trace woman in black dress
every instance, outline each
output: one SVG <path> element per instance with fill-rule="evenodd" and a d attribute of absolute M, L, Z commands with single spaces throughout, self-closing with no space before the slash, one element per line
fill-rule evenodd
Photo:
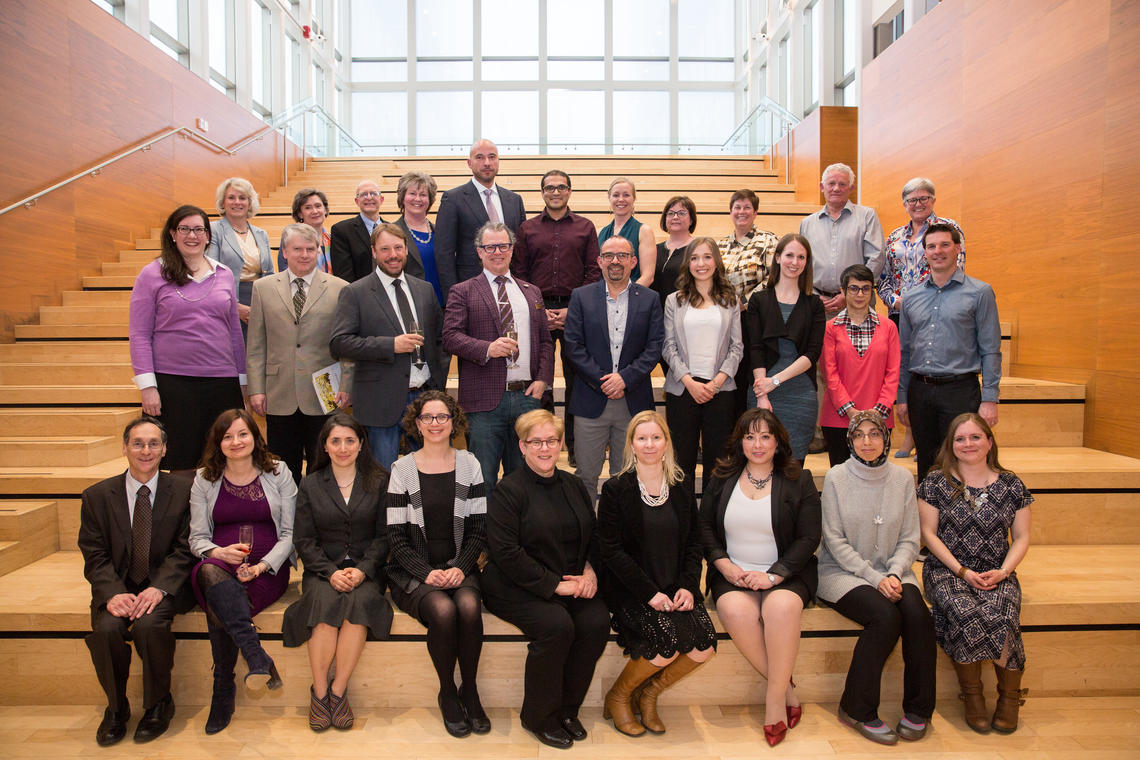
<path fill-rule="evenodd" d="M 469 450 L 457 450 L 450 444 L 457 435 L 467 434 L 467 421 L 457 402 L 446 393 L 432 389 L 420 395 L 409 407 L 403 419 L 403 429 L 423 447 L 394 462 L 387 497 L 387 530 L 392 553 L 388 568 L 393 599 L 399 607 L 427 627 L 427 647 L 440 683 L 438 702 L 446 730 L 455 737 L 488 733 L 492 726 L 480 702 L 476 681 L 483 636 L 482 607 L 477 560 L 485 549 L 486 498 L 480 463 Z M 458 661 L 463 685 L 457 690 L 453 675 Z"/>
<path fill-rule="evenodd" d="M 603 652 L 609 635 L 610 619 L 605 603 L 596 597 L 597 579 L 593 566 L 598 554 L 593 502 L 580 478 L 556 468 L 563 435 L 563 421 L 541 408 L 522 414 L 514 424 L 525 465 L 498 482 L 488 508 L 487 535 L 490 560 L 481 579 L 487 606 L 495 615 L 520 628 L 529 641 L 524 680 L 524 699 L 521 711 L 522 725 L 546 745 L 565 749 L 588 735 L 576 716 L 591 682 L 596 662 Z"/>
<path fill-rule="evenodd" d="M 699 518 L 694 499 L 682 484 L 682 472 L 675 462 L 670 435 L 664 418 L 654 410 L 645 410 L 633 417 L 627 430 L 623 472 L 605 483 L 598 507 L 598 534 L 603 567 L 600 577 L 602 592 L 613 614 L 612 625 L 630 661 L 606 696 L 604 716 L 613 719 L 617 731 L 632 736 L 666 731 L 656 709 L 658 695 L 715 654 L 716 634 L 699 590 L 702 553 Z M 640 724 L 633 712 L 640 711 Z"/>
<path fill-rule="evenodd" d="M 668 234 L 668 239 L 657 246 L 654 276 L 651 287 L 659 294 L 663 308 L 668 296 L 677 290 L 677 282 L 687 250 L 693 239 L 692 234 L 697 224 L 697 211 L 694 202 L 686 196 L 674 196 L 666 202 L 660 218 L 660 228 Z"/>
<path fill-rule="evenodd" d="M 700 510 L 709 589 L 715 600 L 720 619 L 739 651 L 767 681 L 764 732 L 769 745 L 778 744 L 799 721 L 803 710 L 793 688 L 792 674 L 799 646 L 802 611 L 815 594 L 817 583 L 816 551 L 821 539 L 821 503 L 810 471 L 802 469 L 793 457 L 786 430 L 771 411 L 755 407 L 741 415 L 728 442 L 726 456 L 719 460 L 710 482 L 705 486 Z"/>
<path fill-rule="evenodd" d="M 319 434 L 314 470 L 304 478 L 299 488 L 294 534 L 295 546 L 304 567 L 301 598 L 286 609 L 282 627 L 284 647 L 297 647 L 306 642 L 313 677 L 309 715 L 310 729 L 320 732 L 332 726 L 349 729 L 355 720 L 347 698 L 347 686 L 367 640 L 387 639 L 391 625 L 392 609 L 383 595 L 383 567 L 388 548 L 381 498 L 387 484 L 388 474 L 372 458 L 363 426 L 346 412 L 336 412 L 327 419 Z M 329 681 L 329 670 L 335 658 L 335 677 Z"/>

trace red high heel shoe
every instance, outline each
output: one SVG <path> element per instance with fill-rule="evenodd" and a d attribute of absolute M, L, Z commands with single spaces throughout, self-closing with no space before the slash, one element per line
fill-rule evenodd
<path fill-rule="evenodd" d="M 773 725 L 764 725 L 763 728 L 766 740 L 769 745 L 773 747 L 782 741 L 786 736 L 788 729 L 783 720 Z"/>
<path fill-rule="evenodd" d="M 788 729 L 796 727 L 800 721 L 803 713 L 802 705 L 786 705 L 787 719 L 787 725 Z"/>

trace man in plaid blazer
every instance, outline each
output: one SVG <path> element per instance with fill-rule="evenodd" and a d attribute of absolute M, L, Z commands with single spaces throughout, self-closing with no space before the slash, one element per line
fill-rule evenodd
<path fill-rule="evenodd" d="M 483 264 L 483 272 L 452 287 L 444 314 L 443 348 L 459 359 L 459 402 L 469 421 L 468 446 L 480 462 L 488 496 L 497 480 L 501 462 L 505 476 L 521 465 L 522 459 L 514 429 L 515 420 L 523 413 L 539 408 L 544 390 L 553 383 L 553 345 L 539 288 L 512 276 L 509 272 L 515 235 L 504 223 L 488 222 L 475 235 L 475 248 Z"/>

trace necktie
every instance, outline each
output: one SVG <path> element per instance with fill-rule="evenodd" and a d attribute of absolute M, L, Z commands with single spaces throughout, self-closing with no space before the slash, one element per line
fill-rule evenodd
<path fill-rule="evenodd" d="M 493 189 L 485 189 L 483 193 L 485 197 L 485 201 L 489 222 L 497 223 L 501 222 L 499 215 L 494 203 L 492 201 Z"/>
<path fill-rule="evenodd" d="M 507 276 L 499 275 L 494 278 L 497 286 L 497 297 L 500 319 L 500 334 L 506 337 L 514 326 L 513 310 L 506 289 Z M 517 358 L 517 353 L 513 353 L 510 358 L 512 362 Z"/>
<path fill-rule="evenodd" d="M 393 285 L 401 319 L 404 325 L 405 330 L 409 333 L 416 333 L 418 329 L 410 304 L 402 286 L 402 280 L 398 279 L 393 279 Z M 417 347 L 414 353 L 415 357 L 414 365 L 417 370 L 422 369 L 425 363 L 423 362 L 421 349 Z"/>
<path fill-rule="evenodd" d="M 149 576 L 149 551 L 151 539 L 152 511 L 149 487 L 143 484 L 138 490 L 132 520 L 132 557 L 128 577 L 134 584 L 140 584 Z"/>
<path fill-rule="evenodd" d="M 293 300 L 293 305 L 296 317 L 299 321 L 306 301 L 305 284 L 305 280 L 300 277 L 295 280 L 297 287 Z"/>

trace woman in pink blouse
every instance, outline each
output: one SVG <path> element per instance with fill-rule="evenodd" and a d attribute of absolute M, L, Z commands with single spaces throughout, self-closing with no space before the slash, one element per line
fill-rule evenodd
<path fill-rule="evenodd" d="M 894 423 L 891 408 L 896 398 L 900 367 L 900 352 L 898 330 L 892 321 L 880 318 L 874 311 L 874 275 L 865 265 L 857 264 L 846 268 L 841 275 L 841 283 L 847 302 L 847 307 L 826 324 L 822 360 L 827 386 L 819 420 L 827 446 L 831 466 L 842 464 L 850 454 L 847 442 L 847 419 L 853 411 L 873 410 L 882 417 L 889 429 Z"/>

